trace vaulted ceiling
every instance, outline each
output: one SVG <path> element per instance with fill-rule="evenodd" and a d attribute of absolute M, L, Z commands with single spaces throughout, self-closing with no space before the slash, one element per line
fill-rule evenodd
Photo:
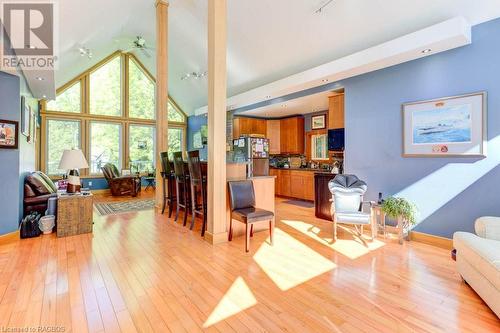
<path fill-rule="evenodd" d="M 335 0 L 320 13 L 314 13 L 327 0 L 228 0 L 228 97 L 271 82 L 415 31 L 456 16 L 463 16 L 472 25 L 480 23 L 500 16 L 500 7 L 497 0 Z M 155 17 L 154 0 L 60 0 L 60 44 L 59 69 L 55 72 L 56 86 L 61 85 L 117 49 L 126 49 L 130 46 L 126 41 L 142 35 L 152 48 L 155 43 Z M 186 113 L 190 114 L 207 102 L 207 78 L 180 80 L 188 72 L 203 72 L 207 70 L 207 0 L 170 0 L 169 19 L 169 93 Z M 155 69 L 154 51 L 151 58 L 139 51 L 135 53 L 154 75 Z M 92 59 L 80 56 L 78 48 L 81 44 L 94 52 Z"/>

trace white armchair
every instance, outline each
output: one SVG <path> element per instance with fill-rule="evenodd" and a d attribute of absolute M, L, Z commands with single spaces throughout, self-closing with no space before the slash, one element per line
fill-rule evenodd
<path fill-rule="evenodd" d="M 462 277 L 476 292 L 494 312 L 500 318 L 500 217 L 481 217 L 476 220 L 475 225 L 475 234 L 464 232 L 456 232 L 453 237 L 453 243 L 456 250 L 457 270 Z"/>

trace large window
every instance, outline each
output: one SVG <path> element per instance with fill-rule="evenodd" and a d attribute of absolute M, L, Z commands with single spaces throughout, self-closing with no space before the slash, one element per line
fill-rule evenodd
<path fill-rule="evenodd" d="M 130 125 L 129 130 L 129 150 L 130 168 L 135 172 L 145 172 L 153 170 L 155 162 L 155 127 L 146 125 Z"/>
<path fill-rule="evenodd" d="M 155 81 L 149 72 L 133 55 L 117 52 L 95 66 L 81 74 L 58 90 L 56 100 L 42 104 L 42 139 L 41 170 L 53 176 L 60 175 L 66 171 L 57 169 L 63 150 L 80 146 L 90 166 L 89 170 L 80 170 L 83 176 L 102 177 L 101 168 L 105 163 L 112 163 L 119 169 L 129 169 L 143 173 L 152 170 L 156 162 L 155 111 Z M 186 116 L 172 100 L 168 100 L 169 117 L 169 151 L 185 151 Z"/>
<path fill-rule="evenodd" d="M 155 87 L 153 82 L 141 68 L 136 61 L 129 57 L 129 115 L 131 118 L 150 119 L 155 119 Z"/>
<path fill-rule="evenodd" d="M 91 122 L 90 127 L 90 161 L 91 173 L 101 173 L 101 167 L 107 163 L 112 163 L 119 169 L 121 169 L 121 124 L 98 122 Z"/>
<path fill-rule="evenodd" d="M 47 174 L 56 174 L 60 172 L 64 172 L 67 170 L 59 170 L 58 168 L 60 160 L 65 149 L 80 148 L 80 121 L 74 120 L 47 119 Z"/>
<path fill-rule="evenodd" d="M 311 138 L 311 143 L 312 159 L 315 160 L 328 160 L 327 143 L 327 135 L 325 134 L 320 134 L 316 135 L 312 135 Z"/>
<path fill-rule="evenodd" d="M 47 103 L 47 109 L 53 111 L 65 112 L 80 113 L 81 111 L 81 85 L 80 81 L 78 81 L 72 85 L 59 94 L 56 99 Z"/>
<path fill-rule="evenodd" d="M 90 103 L 90 114 L 112 116 L 119 116 L 122 114 L 121 109 L 121 57 L 117 56 L 107 63 L 90 74 L 89 79 L 90 93 L 89 91 Z"/>

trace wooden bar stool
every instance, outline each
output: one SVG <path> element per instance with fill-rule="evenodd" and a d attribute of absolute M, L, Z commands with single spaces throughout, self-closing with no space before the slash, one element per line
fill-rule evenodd
<path fill-rule="evenodd" d="M 188 212 L 190 208 L 189 195 L 189 176 L 186 172 L 184 162 L 182 156 L 182 152 L 174 152 L 173 155 L 175 176 L 176 182 L 176 188 L 177 200 L 176 210 L 175 221 L 177 221 L 180 209 L 183 208 L 185 213 L 184 214 L 183 225 L 186 226 Z"/>
<path fill-rule="evenodd" d="M 228 183 L 230 195 L 230 204 L 231 208 L 230 219 L 230 227 L 228 236 L 228 240 L 232 241 L 232 220 L 235 219 L 245 224 L 246 226 L 245 251 L 249 253 L 249 243 L 253 228 L 253 223 L 269 220 L 270 238 L 271 245 L 273 245 L 273 239 L 275 222 L 274 213 L 263 209 L 255 208 L 255 194 L 252 180 L 244 180 L 242 181 L 229 181 Z"/>
<path fill-rule="evenodd" d="M 160 154 L 162 169 L 161 173 L 163 181 L 163 199 L 162 214 L 164 213 L 167 203 L 169 208 L 168 213 L 168 217 L 170 218 L 172 214 L 174 201 L 176 201 L 176 197 L 174 193 L 175 175 L 174 171 L 173 166 L 169 160 L 168 152 L 161 152 Z"/>
<path fill-rule="evenodd" d="M 202 176 L 201 165 L 200 163 L 199 152 L 198 150 L 188 152 L 188 162 L 191 196 L 192 218 L 190 229 L 192 230 L 194 226 L 196 214 L 203 215 L 203 222 L 201 232 L 201 236 L 204 236 L 205 231 L 206 227 L 207 215 L 207 191 L 206 178 Z M 198 195 L 199 191 L 201 194 L 201 202 L 198 202 Z"/>

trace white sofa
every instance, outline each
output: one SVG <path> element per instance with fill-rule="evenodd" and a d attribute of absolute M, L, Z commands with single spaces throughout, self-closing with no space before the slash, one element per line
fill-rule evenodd
<path fill-rule="evenodd" d="M 500 217 L 480 217 L 475 222 L 475 234 L 464 232 L 456 232 L 453 237 L 453 243 L 456 250 L 456 259 L 458 271 L 462 277 L 477 293 L 500 319 Z"/>

